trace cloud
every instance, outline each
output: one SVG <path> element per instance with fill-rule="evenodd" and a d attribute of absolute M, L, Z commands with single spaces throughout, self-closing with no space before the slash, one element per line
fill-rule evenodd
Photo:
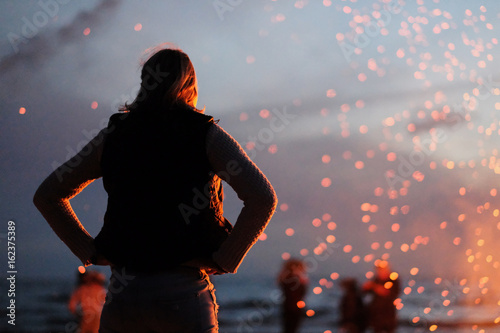
<path fill-rule="evenodd" d="M 27 19 L 23 22 L 28 27 L 31 23 L 32 28 L 29 34 L 23 34 L 17 35 L 20 39 L 13 39 L 11 42 L 15 52 L 3 58 L 0 63 L 0 71 L 7 72 L 12 70 L 19 66 L 35 69 L 43 64 L 49 59 L 60 51 L 62 46 L 80 41 L 83 30 L 87 27 L 92 27 L 92 29 L 98 29 L 109 21 L 110 16 L 117 11 L 122 0 L 109 0 L 107 1 L 102 1 L 90 11 L 82 11 L 69 23 L 54 30 L 43 30 L 43 32 Z M 46 17 L 49 14 L 45 13 Z"/>

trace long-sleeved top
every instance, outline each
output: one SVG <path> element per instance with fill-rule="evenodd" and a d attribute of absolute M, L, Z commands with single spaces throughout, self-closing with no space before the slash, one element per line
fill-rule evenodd
<path fill-rule="evenodd" d="M 231 165 L 238 165 L 238 172 L 222 178 L 232 187 L 244 205 L 229 236 L 212 256 L 215 263 L 226 272 L 235 273 L 249 250 L 254 245 L 272 217 L 277 205 L 277 199 L 273 188 L 267 179 L 259 169 L 249 158 L 238 143 L 217 124 L 213 124 L 208 131 L 206 141 L 206 153 L 214 172 L 224 174 Z M 35 193 L 34 202 L 36 206 L 58 236 L 81 261 L 85 265 L 91 265 L 91 259 L 96 253 L 93 238 L 85 229 L 74 212 L 70 204 L 70 199 L 79 193 L 94 180 L 103 176 L 100 164 L 104 142 L 106 138 L 106 130 L 103 130 L 93 139 L 76 155 L 48 176 Z"/>

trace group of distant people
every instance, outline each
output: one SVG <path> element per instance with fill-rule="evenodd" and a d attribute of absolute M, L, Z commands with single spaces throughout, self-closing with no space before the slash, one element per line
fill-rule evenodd
<path fill-rule="evenodd" d="M 370 328 L 375 333 L 394 333 L 397 326 L 396 309 L 394 302 L 397 298 L 400 290 L 398 274 L 392 271 L 387 261 L 377 261 L 374 277 L 366 282 L 359 289 L 357 280 L 353 278 L 346 278 L 341 281 L 340 286 L 344 292 L 339 304 L 340 316 L 339 325 L 342 333 L 362 333 Z M 278 278 L 278 282 L 283 292 L 282 317 L 284 333 L 297 333 L 305 315 L 305 298 L 309 282 L 305 263 L 297 259 L 289 259 L 284 264 Z M 105 300 L 106 290 L 104 286 L 105 278 L 103 274 L 93 271 L 88 271 L 79 274 L 79 282 L 70 299 L 68 306 L 70 311 L 80 318 L 80 333 L 98 333 L 100 316 Z M 365 296 L 369 297 L 369 302 L 364 302 Z"/>
<path fill-rule="evenodd" d="M 369 329 L 376 333 L 394 333 L 397 326 L 396 308 L 394 303 L 398 296 L 400 291 L 399 278 L 397 273 L 392 271 L 387 261 L 377 261 L 375 268 L 375 274 L 373 278 L 367 281 L 359 288 L 356 278 L 344 278 L 340 284 L 343 290 L 343 295 L 339 304 L 340 316 L 339 325 L 342 333 L 362 333 Z M 290 259 L 284 263 L 278 278 L 278 282 L 283 292 L 284 299 L 282 307 L 283 333 L 297 333 L 304 317 L 305 302 L 304 301 L 309 281 L 305 264 L 299 259 Z"/>

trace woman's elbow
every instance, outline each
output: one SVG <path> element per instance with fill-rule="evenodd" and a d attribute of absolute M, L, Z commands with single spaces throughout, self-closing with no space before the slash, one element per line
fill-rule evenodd
<path fill-rule="evenodd" d="M 273 214 L 276 209 L 278 201 L 277 195 L 273 189 L 270 189 L 270 190 L 263 193 L 259 196 L 260 205 L 264 207 Z"/>
<path fill-rule="evenodd" d="M 36 208 L 41 211 L 43 208 L 54 203 L 56 201 L 57 201 L 53 194 L 45 184 L 45 182 L 38 187 L 38 188 L 34 194 L 33 198 L 33 202 Z"/>
<path fill-rule="evenodd" d="M 272 204 L 273 210 L 275 210 L 277 206 L 278 202 L 278 199 L 276 194 L 273 188 L 272 195 Z"/>

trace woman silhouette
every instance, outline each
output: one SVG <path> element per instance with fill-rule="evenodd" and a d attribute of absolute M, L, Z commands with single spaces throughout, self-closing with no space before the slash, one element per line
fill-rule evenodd
<path fill-rule="evenodd" d="M 52 228 L 84 265 L 111 265 L 112 271 L 106 302 L 101 317 L 100 332 L 218 332 L 217 309 L 213 286 L 209 279 L 208 274 L 235 273 L 246 254 L 266 227 L 276 207 L 277 200 L 271 184 L 234 139 L 201 110 L 197 109 L 197 83 L 194 68 L 188 56 L 179 49 L 160 48 L 144 63 L 141 74 L 141 89 L 133 102 L 122 107 L 123 112 L 111 116 L 109 124 L 74 157 L 57 169 L 41 184 L 34 197 L 34 202 Z M 101 178 L 108 195 L 107 208 L 102 229 L 94 239 L 85 229 L 71 208 L 69 200 L 95 179 Z M 233 228 L 223 216 L 221 177 L 232 187 L 244 204 Z"/>

